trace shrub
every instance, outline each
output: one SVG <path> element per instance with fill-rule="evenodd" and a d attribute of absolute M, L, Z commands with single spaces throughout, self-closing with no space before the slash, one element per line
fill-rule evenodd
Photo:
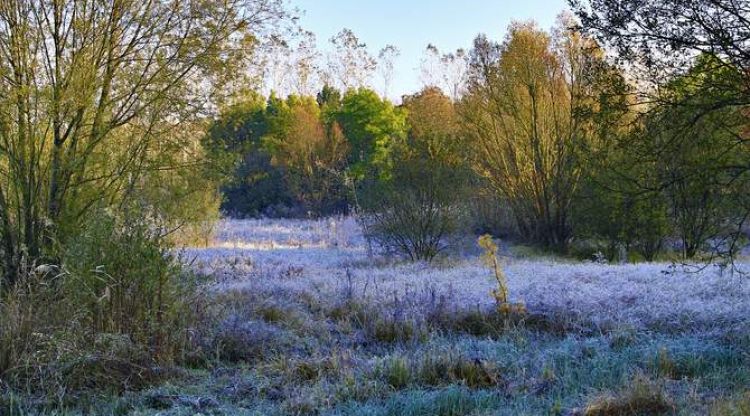
<path fill-rule="evenodd" d="M 15 286 L 0 295 L 0 364 L 0 376 L 12 392 L 21 390 L 26 394 L 42 394 L 50 400 L 64 401 L 81 391 L 92 389 L 118 392 L 142 388 L 166 376 L 171 364 L 186 357 L 194 342 L 190 335 L 196 310 L 203 302 L 194 277 L 185 274 L 159 237 L 159 230 L 143 219 L 129 219 L 99 210 L 76 236 L 67 241 L 59 256 L 62 266 L 42 265 L 29 270 Z"/>
<path fill-rule="evenodd" d="M 388 251 L 401 254 L 413 261 L 431 261 L 451 244 L 449 240 L 460 230 L 462 224 L 461 177 L 455 170 L 426 159 L 400 162 L 394 169 L 392 178 L 386 181 L 370 180 L 361 185 L 360 192 L 361 213 L 360 218 L 367 237 Z"/>
<path fill-rule="evenodd" d="M 390 159 L 384 166 L 371 166 L 379 170 L 360 185 L 361 198 L 357 199 L 363 209 L 363 227 L 368 237 L 386 248 L 400 253 L 414 260 L 425 260 L 430 261 L 449 245 L 448 240 L 458 229 L 462 221 L 467 199 L 464 195 L 473 176 L 466 161 L 467 147 L 463 140 L 454 103 L 437 88 L 427 88 L 412 96 L 404 97 L 404 106 L 407 110 L 407 121 L 410 128 L 406 138 L 397 137 L 389 143 L 388 152 Z"/>
<path fill-rule="evenodd" d="M 68 243 L 62 257 L 64 298 L 73 310 L 84 310 L 82 326 L 91 337 L 101 333 L 123 334 L 129 336 L 135 343 L 146 346 L 161 361 L 168 362 L 178 358 L 186 346 L 191 309 L 196 293 L 195 279 L 183 272 L 179 263 L 161 238 L 161 231 L 142 218 L 124 218 L 103 212 L 93 218 L 80 233 Z"/>

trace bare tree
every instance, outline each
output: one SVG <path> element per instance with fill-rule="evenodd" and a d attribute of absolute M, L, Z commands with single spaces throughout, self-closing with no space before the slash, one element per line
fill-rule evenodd
<path fill-rule="evenodd" d="M 421 62 L 420 69 L 421 80 L 424 87 L 437 87 L 444 91 L 452 100 L 457 101 L 465 91 L 466 85 L 468 81 L 469 67 L 469 56 L 464 49 L 459 49 L 454 52 L 442 54 L 435 45 L 430 44 L 426 48 Z"/>
<path fill-rule="evenodd" d="M 442 81 L 439 73 L 440 69 L 440 52 L 436 45 L 430 44 L 424 50 L 420 63 L 420 80 L 424 88 L 425 87 L 436 87 L 441 88 Z"/>
<path fill-rule="evenodd" d="M 294 90 L 298 95 L 305 96 L 311 96 L 318 92 L 322 86 L 320 82 L 320 69 L 319 65 L 320 57 L 320 53 L 317 48 L 316 39 L 315 34 L 309 31 L 303 31 L 294 51 L 294 55 L 295 81 Z"/>
<path fill-rule="evenodd" d="M 377 68 L 383 82 L 382 96 L 386 98 L 389 97 L 391 85 L 394 73 L 395 61 L 401 54 L 399 49 L 392 45 L 388 45 L 381 49 L 378 55 L 378 61 Z"/>
<path fill-rule="evenodd" d="M 377 62 L 369 53 L 367 49 L 367 45 L 361 42 L 351 29 L 344 29 L 329 40 L 334 49 L 328 56 L 327 66 L 326 83 L 330 85 L 334 85 L 342 90 L 346 90 L 358 88 L 368 85 L 377 66 Z"/>

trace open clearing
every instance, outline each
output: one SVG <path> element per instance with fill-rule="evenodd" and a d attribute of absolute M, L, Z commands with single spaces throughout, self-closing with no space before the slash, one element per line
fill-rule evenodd
<path fill-rule="evenodd" d="M 667 264 L 608 265 L 503 256 L 512 301 L 525 303 L 529 314 L 507 323 L 495 314 L 491 296 L 494 280 L 468 244 L 464 254 L 439 261 L 434 265 L 404 263 L 369 255 L 356 225 L 351 219 L 311 221 L 271 220 L 224 221 L 212 247 L 186 250 L 182 258 L 211 279 L 210 290 L 223 310 L 212 345 L 217 345 L 217 361 L 207 370 L 187 370 L 182 378 L 124 400 L 137 404 L 137 413 L 180 414 L 360 414 L 426 415 L 499 414 L 618 414 L 618 406 L 637 406 L 632 414 L 742 414 L 743 396 L 750 381 L 749 360 L 748 319 L 750 312 L 750 288 L 746 278 L 711 266 L 697 273 Z"/>

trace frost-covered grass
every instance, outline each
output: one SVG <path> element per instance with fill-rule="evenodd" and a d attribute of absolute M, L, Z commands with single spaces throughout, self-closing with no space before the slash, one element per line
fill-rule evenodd
<path fill-rule="evenodd" d="M 512 301 L 525 303 L 529 315 L 506 322 L 495 313 L 490 293 L 494 280 L 473 254 L 451 255 L 433 265 L 412 264 L 381 256 L 370 257 L 354 220 L 343 218 L 317 221 L 266 220 L 224 221 L 211 248 L 186 249 L 182 257 L 197 271 L 207 276 L 215 306 L 207 319 L 213 319 L 213 330 L 198 336 L 204 352 L 196 366 L 168 384 L 118 399 L 104 407 L 134 414 L 278 414 L 386 415 L 691 414 L 742 414 L 750 408 L 747 390 L 750 385 L 750 281 L 711 266 L 695 274 L 667 264 L 608 265 L 503 257 Z"/>
<path fill-rule="evenodd" d="M 214 248 L 190 250 L 185 253 L 202 273 L 215 275 L 223 290 L 247 289 L 257 293 L 315 293 L 332 299 L 347 291 L 377 308 L 390 308 L 393 302 L 413 314 L 428 313 L 430 304 L 438 297 L 448 309 L 491 309 L 493 300 L 488 295 L 495 281 L 476 257 L 451 259 L 436 266 L 400 263 L 381 258 L 369 258 L 352 219 L 311 221 L 229 221 L 223 224 Z M 718 335 L 748 331 L 750 312 L 750 280 L 738 273 L 733 274 L 711 265 L 699 271 L 665 263 L 613 265 L 505 258 L 504 263 L 512 300 L 525 303 L 530 311 L 555 319 L 564 319 L 581 331 L 598 332 L 621 328 L 640 330 L 703 332 Z"/>

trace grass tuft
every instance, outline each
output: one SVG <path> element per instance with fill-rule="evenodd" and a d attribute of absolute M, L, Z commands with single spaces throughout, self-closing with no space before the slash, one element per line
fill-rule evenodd
<path fill-rule="evenodd" d="M 583 412 L 583 416 L 654 416 L 674 413 L 674 407 L 660 386 L 640 375 L 635 377 L 629 385 L 616 392 L 605 392 L 591 400 Z"/>

